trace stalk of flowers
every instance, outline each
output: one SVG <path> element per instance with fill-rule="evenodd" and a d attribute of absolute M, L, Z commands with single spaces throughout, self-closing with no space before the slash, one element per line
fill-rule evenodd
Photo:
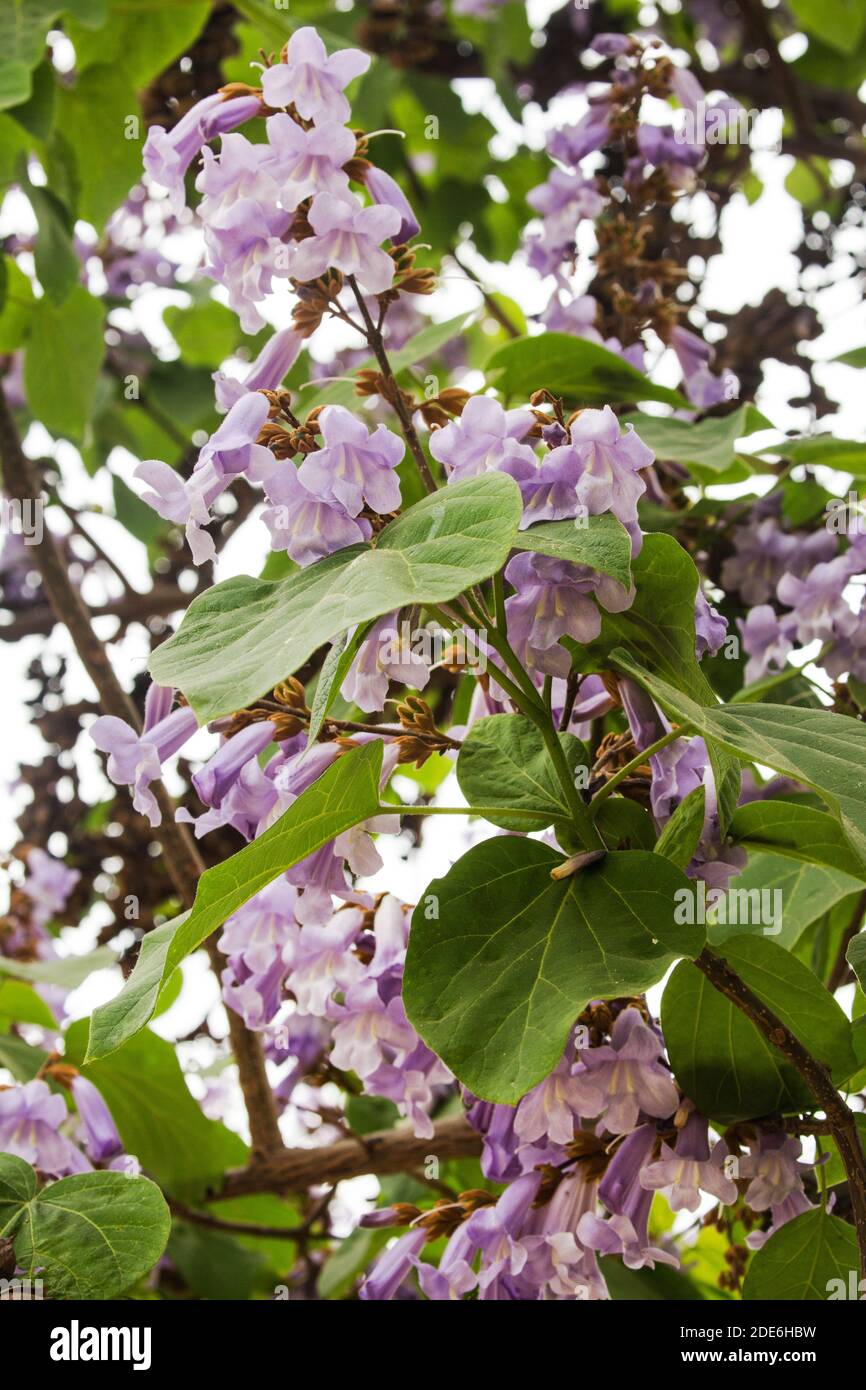
<path fill-rule="evenodd" d="M 737 384 L 731 373 L 712 374 L 713 350 L 696 332 L 678 321 L 684 312 L 674 294 L 685 273 L 669 256 L 648 257 L 645 244 L 652 241 L 652 215 L 657 206 L 668 206 L 697 189 L 698 172 L 707 157 L 703 145 L 688 140 L 688 126 L 656 125 L 641 119 L 644 98 L 677 99 L 686 118 L 708 103 L 695 77 L 658 51 L 657 40 L 646 43 L 622 34 L 596 35 L 589 46 L 608 61 L 609 76 L 588 90 L 588 109 L 578 122 L 557 127 L 548 138 L 548 152 L 555 165 L 545 183 L 531 191 L 527 200 L 543 221 L 541 231 L 526 238 L 528 264 L 555 282 L 552 298 L 539 319 L 550 330 L 571 333 L 603 345 L 643 371 L 645 333 L 650 329 L 675 352 L 683 374 L 685 392 L 699 410 L 736 396 Z M 591 223 L 595 234 L 596 293 L 576 289 L 580 224 Z M 613 183 L 604 170 L 586 173 L 585 161 L 615 152 L 625 173 Z M 727 98 L 707 111 L 728 118 L 737 107 Z"/>
<path fill-rule="evenodd" d="M 367 1275 L 359 1296 L 368 1301 L 392 1300 L 414 1277 L 428 1300 L 454 1300 L 473 1292 L 479 1299 L 534 1301 L 547 1299 L 594 1300 L 609 1297 L 598 1263 L 598 1255 L 617 1255 L 630 1270 L 680 1262 L 667 1240 L 653 1239 L 650 1210 L 655 1192 L 663 1192 L 672 1210 L 696 1212 L 708 1198 L 722 1207 L 736 1205 L 746 1226 L 772 1221 L 772 1231 L 811 1206 L 802 1183 L 810 1165 L 800 1163 L 801 1141 L 774 1127 L 749 1126 L 746 1136 L 712 1140 L 708 1119 L 682 1098 L 664 1062 L 661 1036 L 630 1000 L 590 1008 L 590 1045 L 578 1048 L 572 1042 L 557 1069 L 515 1108 L 472 1102 L 467 1114 L 486 1139 L 482 1164 L 486 1177 L 506 1185 L 500 1196 L 481 1190 L 438 1201 L 428 1213 L 405 1205 L 373 1211 L 361 1219 L 363 1227 L 404 1226 L 407 1232 L 383 1253 Z M 424 1259 L 424 1247 L 444 1235 L 449 1240 L 436 1266 Z M 755 1249 L 767 1239 L 767 1231 L 754 1229 L 748 1243 Z"/>

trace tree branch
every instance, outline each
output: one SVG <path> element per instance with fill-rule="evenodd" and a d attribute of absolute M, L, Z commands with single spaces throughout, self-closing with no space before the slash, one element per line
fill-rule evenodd
<path fill-rule="evenodd" d="M 333 1184 L 346 1179 L 367 1174 L 383 1175 L 401 1172 L 423 1164 L 430 1157 L 443 1160 L 478 1156 L 482 1150 L 482 1138 L 461 1115 L 439 1121 L 430 1139 L 417 1138 L 408 1127 L 378 1132 L 362 1137 L 343 1139 L 324 1147 L 286 1149 L 252 1162 L 247 1168 L 227 1174 L 222 1190 L 210 1193 L 210 1201 L 264 1192 L 286 1192 L 303 1191 L 315 1184 Z"/>
<path fill-rule="evenodd" d="M 836 1144 L 846 1172 L 859 1252 L 861 1277 L 866 1278 L 866 1161 L 853 1113 L 839 1094 L 825 1065 L 811 1054 L 778 1017 L 747 985 L 724 959 L 705 947 L 694 963 L 714 987 L 747 1016 L 764 1038 L 788 1060 L 802 1078 L 827 1118 L 830 1133 Z"/>
<path fill-rule="evenodd" d="M 55 616 L 66 625 L 79 657 L 98 692 L 104 711 L 129 723 L 136 731 L 141 727 L 137 709 L 117 679 L 102 642 L 93 630 L 90 610 L 68 576 L 66 566 L 50 531 L 43 527 L 41 540 L 33 546 L 43 585 Z M 232 1047 L 245 1100 L 254 1152 L 265 1152 L 283 1145 L 274 1100 L 266 1074 L 264 1058 L 258 1037 L 247 1029 L 239 1016 L 226 1006 Z M 175 822 L 175 804 L 162 783 L 155 783 L 154 790 L 163 818 L 159 834 L 169 875 L 184 905 L 191 907 L 204 864 L 193 839 L 185 825 Z M 4 485 L 11 497 L 23 503 L 39 500 L 42 490 L 32 462 L 25 455 L 0 382 L 0 459 L 3 465 Z M 205 945 L 217 976 L 222 968 L 221 954 L 212 938 Z"/>

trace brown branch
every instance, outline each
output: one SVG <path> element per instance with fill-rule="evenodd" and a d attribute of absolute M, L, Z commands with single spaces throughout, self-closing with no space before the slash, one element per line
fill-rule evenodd
<path fill-rule="evenodd" d="M 169 1207 L 174 1215 L 191 1223 L 232 1235 L 242 1235 L 273 1239 L 282 1239 L 292 1241 L 304 1241 L 320 1239 L 330 1239 L 328 1233 L 312 1234 L 306 1226 L 284 1227 L 264 1225 L 253 1222 L 239 1222 L 218 1217 L 212 1214 L 187 1207 L 182 1203 L 170 1198 Z"/>
<path fill-rule="evenodd" d="M 103 617 L 117 617 L 123 624 L 135 621 L 144 622 L 151 617 L 166 616 L 185 607 L 195 594 L 184 594 L 175 586 L 157 585 L 145 593 L 129 594 L 87 609 L 90 622 Z M 10 623 L 0 625 L 0 641 L 13 642 L 30 635 L 48 635 L 56 624 L 66 620 L 47 604 L 38 604 L 21 611 Z"/>
<path fill-rule="evenodd" d="M 802 1078 L 827 1119 L 830 1133 L 836 1144 L 845 1169 L 853 1214 L 859 1252 L 861 1277 L 866 1278 L 866 1161 L 857 1128 L 855 1116 L 837 1091 L 827 1067 L 810 1053 L 781 1020 L 748 986 L 723 958 L 705 947 L 694 963 L 714 987 L 747 1016 L 764 1038 L 786 1058 Z"/>
<path fill-rule="evenodd" d="M 141 720 L 133 703 L 117 679 L 102 642 L 93 630 L 90 610 L 68 576 L 66 565 L 49 530 L 43 527 L 42 538 L 33 547 L 46 594 L 57 619 L 65 624 L 81 661 L 98 692 L 103 710 L 139 729 Z M 264 1058 L 258 1037 L 247 1030 L 241 1018 L 227 1007 L 231 1043 L 245 1100 L 254 1152 L 266 1152 L 282 1145 L 273 1094 L 267 1079 Z M 159 834 L 169 875 L 184 906 L 192 906 L 204 864 L 186 825 L 176 823 L 174 803 L 162 782 L 153 787 L 163 817 Z M 10 496 L 23 504 L 41 498 L 41 486 L 32 463 L 23 452 L 3 389 L 0 383 L 0 459 L 3 465 L 4 485 Z M 223 962 L 212 938 L 205 944 L 212 965 L 218 975 Z"/>
<path fill-rule="evenodd" d="M 323 1147 L 285 1149 L 253 1162 L 246 1168 L 227 1174 L 222 1190 L 210 1194 L 211 1200 L 268 1192 L 304 1191 L 312 1185 L 331 1184 L 365 1174 L 383 1175 L 407 1171 L 423 1165 L 428 1156 L 443 1160 L 478 1156 L 482 1150 L 482 1138 L 461 1115 L 439 1121 L 431 1138 L 417 1138 L 408 1127 L 378 1132 L 359 1138 L 347 1138 Z"/>
<path fill-rule="evenodd" d="M 429 493 L 435 492 L 437 487 L 429 468 L 410 412 L 395 378 L 380 329 L 373 322 L 354 276 L 348 276 L 348 282 L 352 290 L 364 322 L 366 339 L 377 361 L 383 377 L 391 389 L 389 400 L 399 418 L 404 436 L 425 487 Z"/>

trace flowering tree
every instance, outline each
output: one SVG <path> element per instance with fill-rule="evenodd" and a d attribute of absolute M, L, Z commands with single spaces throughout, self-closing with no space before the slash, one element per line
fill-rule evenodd
<path fill-rule="evenodd" d="M 839 437 L 831 390 L 848 390 L 864 348 L 825 368 L 823 291 L 854 291 L 863 272 L 865 14 L 832 0 L 711 5 L 566 4 L 533 32 L 522 4 L 476 0 L 388 7 L 193 3 L 173 10 L 57 0 L 0 29 L 0 168 L 5 188 L 0 363 L 4 642 L 18 642 L 41 758 L 21 767 L 10 899 L 0 939 L 0 1276 L 41 1282 L 51 1298 L 564 1299 L 838 1298 L 866 1273 L 866 1002 L 857 980 L 866 968 L 866 621 L 858 605 L 866 559 L 859 500 L 866 445 Z M 731 218 L 769 198 L 799 210 L 788 284 L 733 312 L 712 273 Z"/>

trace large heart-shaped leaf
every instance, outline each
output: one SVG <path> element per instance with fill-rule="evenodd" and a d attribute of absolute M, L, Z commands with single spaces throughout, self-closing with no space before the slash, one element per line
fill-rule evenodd
<path fill-rule="evenodd" d="M 728 1123 L 779 1112 L 816 1108 L 816 1101 L 799 1076 L 776 1049 L 760 1035 L 750 1020 L 711 985 L 702 973 L 685 961 L 674 970 L 661 1000 L 663 1032 L 674 1072 L 686 1095 L 715 1120 Z M 840 1083 L 853 1073 L 858 1063 L 852 1049 L 850 1024 L 838 1004 L 808 968 L 774 942 L 764 937 L 740 935 L 723 943 L 716 950 L 810 1051 L 826 1063 Z"/>
<path fill-rule="evenodd" d="M 640 412 L 623 417 L 622 424 L 632 424 L 641 438 L 654 452 L 658 458 L 694 465 L 696 473 L 721 474 L 735 463 L 737 455 L 735 445 L 737 440 L 759 430 L 772 428 L 771 424 L 753 405 L 746 403 L 731 413 L 721 417 L 710 417 L 696 423 L 673 417 L 651 416 Z"/>
<path fill-rule="evenodd" d="M 550 871 L 565 861 L 547 845 L 527 839 L 498 837 L 475 846 L 443 878 L 434 880 L 423 894 L 413 916 L 404 980 L 404 998 L 408 1014 L 420 1034 L 473 1093 L 484 1099 L 513 1104 L 553 1069 L 561 1056 L 574 1020 L 589 1000 L 639 993 L 658 981 L 677 954 L 696 955 L 703 943 L 703 930 L 674 922 L 675 894 L 690 887 L 683 873 L 662 857 L 643 851 L 616 852 L 571 878 L 553 880 Z"/>
<path fill-rule="evenodd" d="M 819 791 L 836 817 L 859 858 L 866 858 L 866 725 L 853 717 L 817 710 L 769 704 L 732 704 L 706 709 L 667 681 L 640 667 L 626 651 L 611 652 L 611 663 L 643 685 L 672 717 L 689 724 L 706 739 L 737 754 L 770 767 Z"/>
<path fill-rule="evenodd" d="M 138 962 L 119 994 L 93 1012 L 87 1061 L 109 1055 L 142 1028 L 153 1015 L 160 991 L 180 961 L 193 951 L 241 905 L 280 874 L 346 830 L 375 815 L 378 806 L 382 751 L 382 742 L 377 740 L 344 754 L 286 810 L 270 828 L 230 858 L 206 871 L 200 878 L 193 909 L 145 936 Z"/>
<path fill-rule="evenodd" d="M 747 930 L 770 935 L 775 942 L 789 950 L 793 949 L 808 926 L 839 903 L 850 902 L 851 908 L 864 887 L 859 880 L 841 871 L 772 853 L 752 853 L 745 869 L 730 881 L 728 894 L 723 903 L 749 904 L 745 911 L 732 914 L 725 908 L 717 913 L 718 921 L 708 932 L 709 941 L 718 943 Z M 723 920 L 734 914 L 734 922 Z"/>
<path fill-rule="evenodd" d="M 557 819 L 570 820 L 571 814 L 538 728 L 524 716 L 503 714 L 487 717 L 475 723 L 463 743 L 457 764 L 458 782 L 470 805 L 492 808 L 500 806 L 538 813 L 537 823 L 528 823 L 526 817 L 489 813 L 487 819 L 503 828 L 516 830 L 543 829 Z M 588 753 L 583 743 L 572 735 L 564 733 L 559 736 L 570 772 L 574 776 L 578 767 L 588 765 Z"/>
<path fill-rule="evenodd" d="M 487 364 L 488 377 L 505 396 L 527 399 L 544 387 L 571 404 L 609 404 L 619 402 L 660 401 L 683 408 L 687 403 L 679 392 L 656 384 L 622 358 L 599 344 L 565 333 L 547 332 L 540 336 L 516 339 L 495 351 Z"/>
<path fill-rule="evenodd" d="M 165 1248 L 171 1224 L 170 1212 L 158 1187 L 146 1178 L 117 1172 L 97 1171 L 65 1177 L 39 1190 L 34 1170 L 17 1156 L 0 1153 L 0 1236 L 13 1240 L 16 1261 L 29 1277 L 40 1277 L 50 1298 L 61 1300 L 108 1300 L 116 1297 L 152 1268 Z"/>
<path fill-rule="evenodd" d="M 858 1250 L 856 1234 L 851 1225 L 819 1207 L 785 1223 L 752 1258 L 743 1288 L 743 1299 L 747 1301 L 824 1301 L 860 1299 Z"/>
<path fill-rule="evenodd" d="M 351 546 L 276 582 L 240 577 L 214 587 L 192 603 L 175 635 L 154 651 L 149 666 L 158 683 L 179 686 L 202 723 L 241 708 L 296 671 L 324 642 L 349 628 L 408 604 L 445 602 L 502 568 L 515 541 L 522 505 L 517 483 L 503 473 L 491 472 L 442 489 L 413 506 L 381 531 L 375 546 Z"/>

